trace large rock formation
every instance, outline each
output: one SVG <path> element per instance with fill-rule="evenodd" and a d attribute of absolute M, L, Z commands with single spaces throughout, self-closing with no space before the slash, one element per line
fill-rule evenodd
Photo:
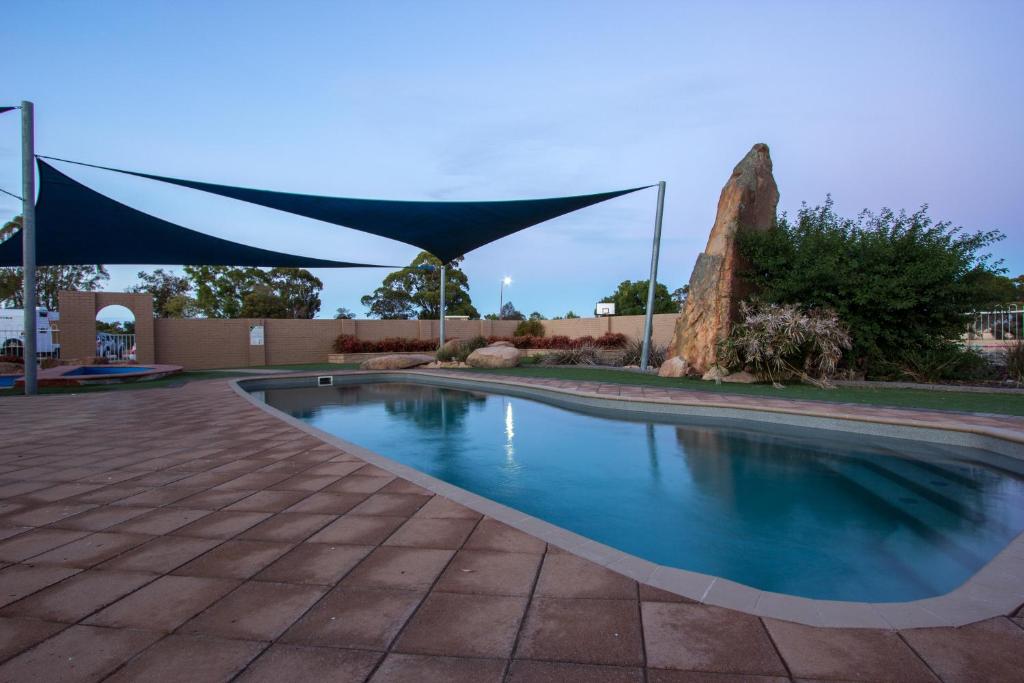
<path fill-rule="evenodd" d="M 429 364 L 435 360 L 434 356 L 422 354 L 396 354 L 392 355 L 380 356 L 365 360 L 360 365 L 360 369 L 367 370 L 378 370 L 405 369 Z"/>
<path fill-rule="evenodd" d="M 467 358 L 466 362 L 469 366 L 477 368 L 497 368 L 514 367 L 519 364 L 520 355 L 518 350 L 506 342 L 498 342 L 487 347 L 474 350 Z"/>
<path fill-rule="evenodd" d="M 737 276 L 743 265 L 737 247 L 737 235 L 744 231 L 766 231 L 774 225 L 779 195 L 778 189 L 772 174 L 772 165 L 767 144 L 755 144 L 734 169 L 720 196 L 716 217 L 705 251 L 699 255 L 689 281 L 689 291 L 684 308 L 677 320 L 668 353 L 669 357 L 679 356 L 685 361 L 691 373 L 703 374 L 716 364 L 718 342 L 726 337 L 738 313 L 738 302 L 751 294 L 750 286 Z"/>

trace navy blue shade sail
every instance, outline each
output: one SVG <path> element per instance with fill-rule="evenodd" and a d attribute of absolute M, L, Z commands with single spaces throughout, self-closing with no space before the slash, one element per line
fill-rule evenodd
<path fill-rule="evenodd" d="M 0 106 L 0 114 L 7 113 L 5 112 L 11 111 L 17 108 L 18 107 L 8 106 Z"/>
<path fill-rule="evenodd" d="M 37 158 L 40 181 L 36 212 L 37 262 L 38 266 L 104 264 L 263 266 L 269 267 L 324 268 L 377 267 L 370 264 L 343 262 L 288 254 L 254 247 L 209 235 L 177 225 L 129 207 L 83 185 Z M 22 266 L 22 235 L 19 231 L 0 245 L 0 266 Z"/>
<path fill-rule="evenodd" d="M 419 247 L 446 263 L 490 242 L 570 212 L 650 187 L 646 186 L 595 194 L 539 199 L 499 201 L 401 201 L 308 195 L 237 187 L 168 177 L 77 162 L 69 162 L 172 184 L 239 200 L 392 239 Z"/>

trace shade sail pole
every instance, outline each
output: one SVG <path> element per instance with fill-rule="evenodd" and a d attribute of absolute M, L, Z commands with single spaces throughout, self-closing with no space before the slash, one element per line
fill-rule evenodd
<path fill-rule="evenodd" d="M 445 328 L 446 306 L 446 265 L 442 264 L 440 270 L 440 275 L 441 279 L 440 286 L 440 301 L 439 348 L 443 348 L 445 341 Z"/>
<path fill-rule="evenodd" d="M 21 105 L 22 113 L 22 171 L 23 175 L 22 192 L 23 199 L 22 216 L 23 278 L 24 322 L 23 357 L 24 363 L 24 395 L 35 395 L 37 391 L 37 339 L 38 317 L 36 309 L 36 251 L 35 228 L 34 110 L 32 101 L 23 101 Z"/>
<path fill-rule="evenodd" d="M 646 372 L 648 365 L 652 334 L 653 320 L 653 312 L 655 297 L 658 265 L 663 216 L 665 190 L 666 186 L 665 181 L 659 181 L 658 186 L 657 206 L 654 230 L 647 302 L 643 338 L 642 353 L 640 365 L 641 371 Z"/>

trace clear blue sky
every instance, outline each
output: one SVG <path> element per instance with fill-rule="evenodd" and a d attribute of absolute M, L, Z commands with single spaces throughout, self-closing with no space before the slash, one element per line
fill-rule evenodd
<path fill-rule="evenodd" d="M 716 198 L 732 167 L 756 141 L 769 143 L 782 196 L 780 208 L 791 212 L 832 192 L 840 212 L 851 215 L 863 208 L 931 206 L 932 216 L 972 229 L 999 229 L 1008 236 L 997 248 L 1014 275 L 1024 272 L 1024 194 L 1021 190 L 1024 2 L 670 2 L 656 3 L 590 2 L 59 2 L 37 1 L 6 4 L 1 25 L 4 63 L 0 103 L 37 102 L 38 152 L 188 178 L 298 192 L 403 199 L 510 199 L 603 191 L 667 180 L 668 190 L 660 278 L 671 289 L 685 283 L 714 218 Z M 646 279 L 656 192 L 649 190 L 552 221 L 473 252 L 465 260 L 473 300 L 482 313 L 497 311 L 500 277 L 514 278 L 505 296 L 524 312 L 586 312 L 623 279 Z M 338 259 L 403 265 L 418 252 L 413 247 L 225 199 L 77 167 L 65 167 L 72 175 L 125 202 L 190 227 L 271 248 Z M 323 316 L 343 305 L 362 315 L 359 298 L 379 284 L 383 270 L 317 271 L 325 283 Z M 0 116 L 0 187 L 17 192 L 19 181 L 17 116 Z M 137 268 L 116 267 L 109 289 L 133 285 Z M 0 197 L 0 217 L 17 213 L 17 201 Z"/>

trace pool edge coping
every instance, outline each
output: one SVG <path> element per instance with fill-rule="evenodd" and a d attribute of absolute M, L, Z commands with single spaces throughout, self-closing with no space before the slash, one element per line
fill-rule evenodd
<path fill-rule="evenodd" d="M 914 601 L 885 603 L 820 600 L 760 590 L 725 578 L 657 564 L 606 545 L 451 484 L 310 425 L 262 402 L 243 388 L 242 384 L 331 375 L 360 376 L 405 376 L 422 379 L 433 376 L 488 385 L 514 386 L 519 390 L 534 394 L 555 393 L 579 399 L 594 398 L 615 401 L 669 404 L 686 408 L 685 402 L 606 395 L 481 377 L 463 378 L 456 375 L 408 370 L 362 371 L 340 370 L 329 372 L 301 372 L 262 377 L 235 378 L 228 381 L 233 390 L 251 404 L 291 426 L 422 487 L 541 540 L 645 584 L 701 603 L 731 609 L 755 616 L 827 628 L 870 628 L 890 630 L 937 627 L 957 627 L 1014 613 L 1024 600 L 1024 531 L 1016 536 L 1006 547 L 956 589 L 943 595 Z M 693 406 L 757 412 L 752 410 L 700 403 Z M 910 423 L 904 426 L 934 430 L 941 428 Z M 982 433 L 985 437 L 1015 442 L 1000 435 Z M 838 419 L 836 415 L 811 417 Z"/>

